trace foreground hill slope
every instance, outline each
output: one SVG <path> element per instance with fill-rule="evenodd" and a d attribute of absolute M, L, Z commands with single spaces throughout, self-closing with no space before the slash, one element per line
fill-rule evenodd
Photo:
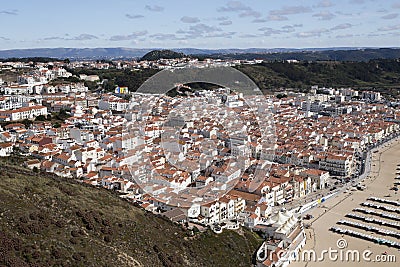
<path fill-rule="evenodd" d="M 187 231 L 163 218 L 144 211 L 121 199 L 109 191 L 84 185 L 47 174 L 38 174 L 19 167 L 15 167 L 8 162 L 0 161 L 0 175 L 1 179 L 0 194 L 0 266 L 170 266 L 251 266 L 251 256 L 260 244 L 260 240 L 252 233 L 245 230 L 240 233 L 225 231 L 219 235 L 207 232 L 190 239 Z"/>

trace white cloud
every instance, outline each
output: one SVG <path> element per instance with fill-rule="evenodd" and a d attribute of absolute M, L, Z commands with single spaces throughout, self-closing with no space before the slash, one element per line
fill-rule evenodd
<path fill-rule="evenodd" d="M 311 12 L 313 10 L 309 7 L 303 6 L 284 6 L 283 8 L 276 10 L 272 10 L 270 11 L 270 15 L 279 15 L 277 16 L 290 15 L 299 14 Z"/>
<path fill-rule="evenodd" d="M 267 19 L 259 18 L 255 19 L 251 22 L 254 23 L 264 23 L 268 21 Z"/>
<path fill-rule="evenodd" d="M 365 2 L 365 0 L 350 0 L 350 3 L 353 4 L 364 4 Z"/>
<path fill-rule="evenodd" d="M 109 40 L 112 41 L 119 41 L 134 40 L 140 37 L 142 37 L 146 35 L 147 33 L 147 31 L 139 31 L 126 35 L 117 35 L 111 36 Z"/>
<path fill-rule="evenodd" d="M 355 36 L 352 34 L 344 34 L 342 35 L 337 35 L 336 38 L 351 38 Z"/>
<path fill-rule="evenodd" d="M 286 25 L 281 27 L 283 30 L 283 32 L 292 32 L 296 31 L 296 28 L 300 28 L 303 27 L 303 24 L 294 24 L 292 25 Z"/>
<path fill-rule="evenodd" d="M 180 19 L 182 21 L 180 22 L 187 23 L 196 23 L 200 22 L 200 19 L 196 17 L 193 17 L 185 16 Z"/>
<path fill-rule="evenodd" d="M 80 41 L 89 40 L 98 39 L 98 37 L 94 35 L 90 34 L 81 34 L 77 36 L 69 39 L 65 39 L 68 40 L 76 40 Z"/>
<path fill-rule="evenodd" d="M 280 15 L 269 15 L 265 18 L 258 18 L 253 20 L 252 23 L 263 23 L 271 21 L 287 21 L 288 19 L 288 17 Z"/>
<path fill-rule="evenodd" d="M 349 23 L 342 23 L 344 24 L 340 24 L 335 26 L 330 29 L 332 30 L 341 30 L 351 28 L 353 25 Z"/>
<path fill-rule="evenodd" d="M 285 21 L 289 19 L 285 16 L 279 15 L 269 15 L 267 18 L 268 21 Z"/>
<path fill-rule="evenodd" d="M 248 6 L 239 1 L 229 1 L 225 7 L 221 7 L 217 9 L 217 11 L 222 12 L 240 12 L 244 11 L 253 10 Z"/>
<path fill-rule="evenodd" d="M 239 14 L 239 17 L 253 17 L 257 18 L 261 17 L 261 13 L 252 9 L 251 7 L 246 5 L 239 1 L 230 1 L 225 5 L 227 6 L 220 7 L 216 10 L 219 12 L 235 12 Z"/>
<path fill-rule="evenodd" d="M 243 35 L 239 35 L 239 38 L 256 38 L 261 36 L 254 34 L 241 34 Z"/>
<path fill-rule="evenodd" d="M 378 9 L 377 12 L 380 13 L 388 13 L 388 11 L 386 9 L 382 8 L 380 9 Z"/>
<path fill-rule="evenodd" d="M 383 19 L 388 19 L 386 20 L 394 19 L 398 17 L 398 13 L 390 13 L 392 14 L 388 14 L 381 17 Z"/>
<path fill-rule="evenodd" d="M 357 16 L 355 15 L 360 15 L 360 13 L 347 13 L 340 11 L 336 11 L 335 14 L 337 14 L 341 16 L 352 17 Z"/>
<path fill-rule="evenodd" d="M 268 27 L 263 27 L 258 29 L 258 30 L 263 32 L 262 36 L 270 36 L 272 35 L 290 33 L 296 31 L 296 28 L 300 28 L 304 26 L 301 24 L 293 24 L 291 25 L 285 25 L 280 28 L 282 29 L 275 29 Z"/>
<path fill-rule="evenodd" d="M 325 8 L 334 6 L 334 5 L 331 1 L 327 0 L 323 0 L 316 4 L 315 7 L 320 8 Z"/>
<path fill-rule="evenodd" d="M 0 16 L 1 14 L 8 15 L 18 15 L 18 13 L 19 11 L 15 9 L 11 10 L 0 10 Z"/>
<path fill-rule="evenodd" d="M 208 34 L 204 37 L 219 38 L 233 38 L 231 37 L 237 33 L 235 32 L 224 32 L 218 33 L 219 32 L 215 33 Z"/>
<path fill-rule="evenodd" d="M 239 14 L 239 17 L 253 17 L 257 18 L 261 17 L 261 13 L 257 11 L 251 10 L 247 10 L 249 11 L 245 11 Z"/>
<path fill-rule="evenodd" d="M 125 16 L 130 19 L 135 19 L 144 18 L 144 16 L 139 14 L 126 14 Z"/>
<path fill-rule="evenodd" d="M 323 34 L 329 32 L 329 30 L 325 29 L 316 29 L 314 30 L 308 31 L 297 33 L 296 36 L 300 38 L 304 38 L 319 37 Z"/>
<path fill-rule="evenodd" d="M 42 39 L 48 41 L 55 40 L 65 40 L 65 38 L 56 36 L 52 36 L 50 37 L 46 37 Z"/>
<path fill-rule="evenodd" d="M 318 13 L 314 14 L 313 13 L 313 17 L 317 17 L 320 20 L 330 20 L 334 18 L 335 16 L 334 14 L 328 11 L 323 11 Z"/>
<path fill-rule="evenodd" d="M 157 33 L 157 34 L 150 35 L 150 37 L 156 40 L 162 41 L 169 40 L 185 40 L 185 38 L 180 38 L 178 37 L 174 34 Z"/>
<path fill-rule="evenodd" d="M 224 26 L 232 25 L 232 21 L 228 20 L 224 21 L 223 21 L 219 23 L 219 25 Z"/>
<path fill-rule="evenodd" d="M 208 33 L 212 32 L 221 31 L 221 29 L 213 26 L 211 26 L 204 24 L 196 24 L 198 25 L 190 26 L 189 29 L 190 31 L 196 33 L 202 34 L 204 33 Z"/>
<path fill-rule="evenodd" d="M 378 30 L 381 31 L 389 31 L 400 30 L 400 24 L 395 24 L 397 25 L 392 25 L 384 27 L 379 28 Z"/>
<path fill-rule="evenodd" d="M 73 41 L 82 41 L 98 39 L 98 37 L 94 35 L 85 33 L 74 37 L 69 37 L 69 34 L 65 34 L 66 37 L 62 37 L 56 36 L 46 37 L 42 39 L 48 41 L 54 40 L 58 40 Z"/>
<path fill-rule="evenodd" d="M 257 30 L 264 32 L 261 34 L 264 36 L 270 36 L 276 34 L 280 34 L 283 32 L 280 30 L 275 29 L 268 27 L 264 27 Z"/>
<path fill-rule="evenodd" d="M 145 8 L 146 9 L 150 11 L 156 12 L 160 12 L 164 10 L 164 7 L 159 6 L 155 5 L 151 6 L 150 5 L 146 5 Z"/>
<path fill-rule="evenodd" d="M 180 35 L 184 35 L 185 39 L 194 39 L 202 37 L 206 37 L 212 35 L 212 33 L 215 37 L 217 33 L 223 33 L 222 29 L 214 26 L 211 26 L 201 23 L 194 25 L 192 25 L 186 30 L 179 29 L 176 33 Z"/>

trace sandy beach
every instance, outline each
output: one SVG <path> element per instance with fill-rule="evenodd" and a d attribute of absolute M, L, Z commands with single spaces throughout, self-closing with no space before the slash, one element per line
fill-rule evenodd
<path fill-rule="evenodd" d="M 395 180 L 397 163 L 400 163 L 400 140 L 396 139 L 386 144 L 378 150 L 378 152 L 372 154 L 372 165 L 371 172 L 367 178 L 363 182 L 366 186 L 366 190 L 362 191 L 353 191 L 341 192 L 326 202 L 311 210 L 305 213 L 313 214 L 314 218 L 304 223 L 311 223 L 310 229 L 306 229 L 307 237 L 307 242 L 303 250 L 309 250 L 313 249 L 319 257 L 322 250 L 337 249 L 337 239 L 344 238 L 347 242 L 347 246 L 344 250 L 358 250 L 362 256 L 364 250 L 369 250 L 373 253 L 368 257 L 372 260 L 370 262 L 364 261 L 361 257 L 360 262 L 342 261 L 333 261 L 326 255 L 325 260 L 316 262 L 310 262 L 300 261 L 291 263 L 290 266 L 296 267 L 305 266 L 311 267 L 318 266 L 336 266 L 341 263 L 344 266 L 399 266 L 400 258 L 399 250 L 346 235 L 342 236 L 339 234 L 329 231 L 330 227 L 335 226 L 352 229 L 366 234 L 370 234 L 396 241 L 396 238 L 385 237 L 369 232 L 346 226 L 336 224 L 336 222 L 342 219 L 348 219 L 344 216 L 357 207 L 362 207 L 360 204 L 366 201 L 368 197 L 372 196 L 385 198 L 398 201 L 400 193 L 396 194 L 391 188 Z M 376 255 L 382 255 L 386 252 L 389 255 L 395 255 L 397 263 L 391 262 L 374 262 Z M 392 228 L 380 227 L 397 231 Z M 373 225 L 379 227 L 378 225 Z"/>

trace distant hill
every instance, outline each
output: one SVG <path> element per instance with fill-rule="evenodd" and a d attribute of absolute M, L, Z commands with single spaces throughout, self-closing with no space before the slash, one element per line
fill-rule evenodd
<path fill-rule="evenodd" d="M 144 60 L 151 61 L 155 61 L 161 59 L 171 59 L 188 57 L 183 53 L 181 53 L 170 50 L 154 50 L 145 54 L 141 59 L 141 61 L 146 61 Z"/>
<path fill-rule="evenodd" d="M 18 167 L 20 162 L 16 158 L 4 159 L 0 160 L 0 175 L 2 182 L 0 189 L 0 266 L 24 267 L 29 266 L 224 266 L 250 266 L 253 254 L 262 241 L 253 233 L 245 229 L 241 234 L 231 231 L 225 231 L 218 236 L 210 231 L 191 237 L 188 231 L 164 218 L 138 208 L 120 198 L 111 192 L 101 188 L 96 188 L 75 182 L 71 179 L 67 179 L 44 173 L 40 174 Z"/>
<path fill-rule="evenodd" d="M 222 54 L 220 53 L 206 56 L 210 58 L 221 59 L 239 59 L 243 60 L 260 59 L 269 61 L 284 60 L 314 61 L 358 61 L 356 62 L 367 61 L 377 59 L 396 59 L 400 58 L 400 49 L 394 48 L 381 48 L 377 49 L 368 49 L 346 50 L 311 50 L 283 52 L 265 53 L 238 53 L 230 54 L 232 53 Z"/>
<path fill-rule="evenodd" d="M 314 61 L 315 60 L 359 61 L 367 61 L 371 59 L 380 59 L 378 58 L 392 59 L 400 57 L 400 48 L 362 48 L 340 47 L 338 48 L 304 48 L 300 49 L 284 48 L 273 48 L 269 49 L 261 48 L 235 49 L 209 49 L 183 48 L 169 49 L 172 51 L 189 55 L 204 57 L 239 59 L 254 59 L 277 60 L 293 59 Z M 0 50 L 0 58 L 13 58 L 42 57 L 77 60 L 84 59 L 94 60 L 99 59 L 137 59 L 154 50 L 162 50 L 157 48 L 39 48 L 35 49 L 24 49 Z"/>
<path fill-rule="evenodd" d="M 65 59 L 65 58 L 74 59 L 108 59 L 131 58 L 139 58 L 153 49 L 143 49 L 121 48 L 38 48 L 36 49 L 26 49 L 4 50 L 0 50 L 0 58 L 10 58 L 17 57 L 15 58 L 34 57 L 45 57 Z"/>

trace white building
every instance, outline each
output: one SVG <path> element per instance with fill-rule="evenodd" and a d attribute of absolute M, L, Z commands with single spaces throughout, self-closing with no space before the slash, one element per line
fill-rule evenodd
<path fill-rule="evenodd" d="M 14 85 L 8 86 L 1 88 L 1 92 L 6 95 L 18 95 L 33 94 L 34 92 L 34 86 L 32 85 L 25 84 L 23 85 Z"/>
<path fill-rule="evenodd" d="M 304 177 L 310 177 L 312 181 L 313 184 L 316 184 L 317 189 L 324 189 L 329 178 L 329 172 L 316 169 L 308 169 L 304 171 L 303 171 L 300 175 Z"/>
<path fill-rule="evenodd" d="M 347 156 L 335 155 L 326 155 L 328 156 L 322 158 L 319 162 L 319 169 L 325 170 L 330 172 L 331 174 L 344 176 L 348 176 L 352 174 L 353 172 L 353 156 L 351 155 Z"/>
<path fill-rule="evenodd" d="M 99 109 L 104 110 L 122 111 L 126 111 L 128 109 L 129 105 L 129 101 L 110 95 L 106 95 L 108 96 L 103 96 L 103 97 L 99 102 Z"/>
<path fill-rule="evenodd" d="M 34 106 L 30 107 L 24 107 L 13 110 L 0 111 L 0 116 L 3 116 L 7 118 L 6 120 L 12 121 L 28 119 L 34 119 L 38 116 L 42 115 L 47 116 L 47 107 L 41 106 Z"/>

